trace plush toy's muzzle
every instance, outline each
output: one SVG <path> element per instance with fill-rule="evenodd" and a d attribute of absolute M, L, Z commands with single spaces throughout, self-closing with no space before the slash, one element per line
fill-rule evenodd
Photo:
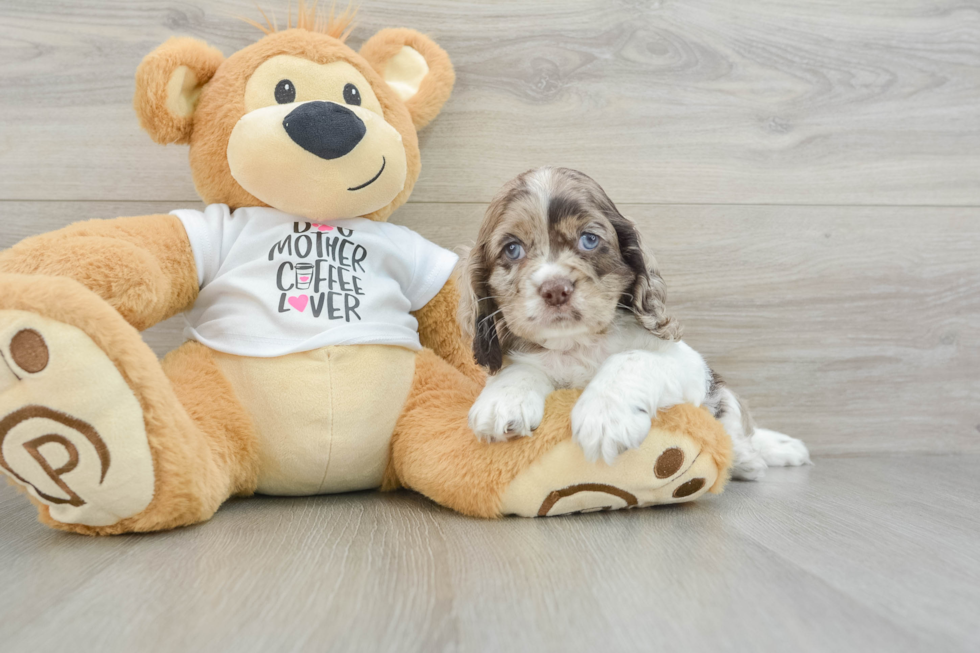
<path fill-rule="evenodd" d="M 345 106 L 335 102 L 315 100 L 307 102 L 271 105 L 248 112 L 237 122 L 230 136 L 227 148 L 227 159 L 231 175 L 244 190 L 268 205 L 293 214 L 316 220 L 325 220 L 365 215 L 389 205 L 405 187 L 408 172 L 404 141 L 401 134 L 379 114 L 361 106 Z"/>

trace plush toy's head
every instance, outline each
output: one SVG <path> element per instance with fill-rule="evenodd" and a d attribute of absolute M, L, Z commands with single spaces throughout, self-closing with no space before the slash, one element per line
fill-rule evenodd
<path fill-rule="evenodd" d="M 146 57 L 137 71 L 134 105 L 143 127 L 159 143 L 189 143 L 191 168 L 197 190 L 206 203 L 225 203 L 232 207 L 267 206 L 319 221 L 360 216 L 383 221 L 407 199 L 421 170 L 416 132 L 436 116 L 452 90 L 454 75 L 448 55 L 429 38 L 408 29 L 381 29 L 356 52 L 342 43 L 350 20 L 320 20 L 301 6 L 298 26 L 280 31 L 268 27 L 266 37 L 225 59 L 219 51 L 191 38 L 172 38 Z"/>

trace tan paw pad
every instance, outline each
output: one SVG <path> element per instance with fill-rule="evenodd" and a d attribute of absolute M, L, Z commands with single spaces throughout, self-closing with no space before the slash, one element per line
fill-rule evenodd
<path fill-rule="evenodd" d="M 140 403 L 113 363 L 82 330 L 26 311 L 0 311 L 0 468 L 41 502 L 49 506 L 52 519 L 66 523 L 105 527 L 143 511 L 152 500 L 154 485 L 153 466 Z"/>
<path fill-rule="evenodd" d="M 514 479 L 507 488 L 502 499 L 501 513 L 525 516 L 551 516 L 574 513 L 629 508 L 690 501 L 707 491 L 718 477 L 718 471 L 709 456 L 702 456 L 699 445 L 687 436 L 654 428 L 639 449 L 631 450 L 620 455 L 613 465 L 588 462 L 578 445 L 569 439 L 557 445 Z"/>

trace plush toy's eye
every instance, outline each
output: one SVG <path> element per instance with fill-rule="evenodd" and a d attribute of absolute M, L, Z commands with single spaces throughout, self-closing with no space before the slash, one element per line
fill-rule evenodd
<path fill-rule="evenodd" d="M 522 245 L 517 242 L 511 242 L 504 247 L 504 253 L 507 258 L 513 261 L 519 260 L 524 257 L 525 251 Z"/>
<path fill-rule="evenodd" d="M 343 96 L 346 103 L 350 105 L 361 106 L 361 96 L 356 86 L 348 82 L 343 89 Z"/>
<path fill-rule="evenodd" d="M 287 79 L 282 79 L 277 85 L 275 89 L 275 98 L 278 104 L 286 104 L 294 102 L 296 94 L 296 90 L 295 87 L 291 81 Z"/>
<path fill-rule="evenodd" d="M 584 232 L 580 238 L 579 245 L 583 250 L 590 251 L 595 249 L 599 245 L 600 239 L 598 235 L 588 232 Z"/>

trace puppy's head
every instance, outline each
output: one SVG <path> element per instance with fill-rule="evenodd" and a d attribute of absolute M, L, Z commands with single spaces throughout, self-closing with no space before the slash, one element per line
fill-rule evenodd
<path fill-rule="evenodd" d="M 618 311 L 631 311 L 642 325 L 661 339 L 679 338 L 678 327 L 665 310 L 666 290 L 653 258 L 644 255 L 636 226 L 621 214 L 599 185 L 584 173 L 564 168 L 541 168 L 525 172 L 504 186 L 489 206 L 476 243 L 463 269 L 465 287 L 470 288 L 462 303 L 460 319 L 464 328 L 472 331 L 476 361 L 494 372 L 502 366 L 504 352 L 522 348 L 561 349 L 609 329 Z"/>

